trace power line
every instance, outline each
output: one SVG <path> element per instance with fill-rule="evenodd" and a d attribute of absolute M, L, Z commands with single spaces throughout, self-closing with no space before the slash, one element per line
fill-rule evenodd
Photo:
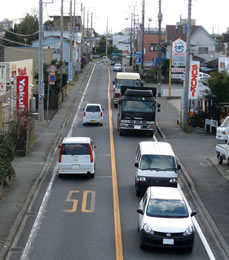
<path fill-rule="evenodd" d="M 6 38 L 0 36 L 0 40 L 1 39 L 5 41 L 13 43 L 24 46 L 31 46 L 33 45 L 26 44 L 26 45 L 20 42 L 13 41 Z"/>
<path fill-rule="evenodd" d="M 0 27 L 0 29 L 4 30 L 5 31 L 18 36 L 22 36 L 27 37 L 32 36 L 39 33 L 39 30 L 31 34 L 26 35 L 24 34 L 20 34 L 13 32 L 9 30 L 3 29 L 5 28 Z"/>

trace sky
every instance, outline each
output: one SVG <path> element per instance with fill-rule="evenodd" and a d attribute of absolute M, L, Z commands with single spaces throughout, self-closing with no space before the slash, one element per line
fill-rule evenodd
<path fill-rule="evenodd" d="M 111 33 L 120 32 L 123 28 L 132 26 L 130 21 L 131 13 L 135 13 L 135 18 L 136 24 L 141 21 L 142 0 L 76 0 L 76 15 L 80 15 L 81 2 L 86 14 L 85 24 L 87 27 L 87 16 L 89 27 L 91 26 L 91 16 L 92 18 L 92 24 L 96 31 L 101 34 L 105 33 L 107 29 Z M 210 33 L 221 33 L 226 32 L 226 28 L 229 27 L 228 13 L 229 7 L 229 0 L 219 0 L 215 1 L 211 0 L 192 0 L 192 19 L 196 19 L 196 25 L 201 25 Z M 0 21 L 6 18 L 17 21 L 28 13 L 32 14 L 35 10 L 38 14 L 39 6 L 39 0 L 7 0 L 1 5 L 0 14 Z M 165 28 L 167 24 L 173 25 L 180 20 L 180 17 L 187 18 L 188 14 L 188 0 L 161 0 L 161 10 L 163 15 L 162 28 Z M 158 27 L 157 17 L 159 5 L 159 0 L 145 0 L 145 28 L 152 27 Z M 47 20 L 50 15 L 60 15 L 60 4 L 61 0 L 43 0 L 43 7 L 44 21 Z M 68 16 L 70 8 L 70 0 L 64 0 L 64 14 Z M 150 18 L 152 21 L 148 22 Z"/>

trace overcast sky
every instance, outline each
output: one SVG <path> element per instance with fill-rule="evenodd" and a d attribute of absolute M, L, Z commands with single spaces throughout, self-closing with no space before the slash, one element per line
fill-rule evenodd
<path fill-rule="evenodd" d="M 130 14 L 134 12 L 134 6 L 135 4 L 136 23 L 139 19 L 141 23 L 141 16 L 142 0 L 82 0 L 82 3 L 86 11 L 86 26 L 87 24 L 87 12 L 89 19 L 89 28 L 91 25 L 91 13 L 93 13 L 92 17 L 93 25 L 97 32 L 102 33 L 106 33 L 107 16 L 108 18 L 108 30 L 113 33 L 118 32 L 125 27 L 130 27 L 130 21 L 125 18 L 130 18 Z M 214 32 L 219 33 L 225 32 L 227 27 L 229 27 L 228 10 L 229 12 L 229 0 L 219 0 L 215 1 L 211 0 L 192 0 L 192 19 L 196 19 L 196 25 L 201 25 L 210 33 Z M 0 20 L 5 18 L 12 19 L 16 19 L 24 17 L 27 12 L 32 14 L 32 10 L 36 10 L 38 13 L 39 0 L 7 0 L 1 5 L 0 12 Z M 176 24 L 180 17 L 187 18 L 188 10 L 188 0 L 161 0 L 163 18 L 162 27 L 164 27 L 168 24 Z M 149 18 L 151 18 L 150 27 L 154 27 L 158 26 L 157 18 L 158 10 L 158 4 L 159 0 L 145 0 L 145 27 L 149 27 Z M 60 4 L 61 0 L 43 0 L 43 4 L 49 2 L 49 4 L 44 4 L 44 20 L 48 19 L 48 16 L 53 14 L 60 15 Z M 64 0 L 64 13 L 69 15 L 69 6 L 70 0 Z M 80 5 L 81 1 L 76 0 L 76 14 L 80 15 Z"/>

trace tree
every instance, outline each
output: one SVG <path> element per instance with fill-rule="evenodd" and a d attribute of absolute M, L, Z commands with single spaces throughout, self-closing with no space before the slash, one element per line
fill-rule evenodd
<path fill-rule="evenodd" d="M 211 90 L 212 95 L 216 96 L 216 102 L 229 102 L 229 76 L 226 71 L 221 71 L 223 72 L 213 72 L 215 73 L 211 74 L 211 78 L 208 79 L 208 83 L 209 87 Z"/>
<path fill-rule="evenodd" d="M 15 28 L 10 28 L 8 32 L 7 30 L 4 38 L 10 41 L 4 41 L 4 45 L 11 46 L 15 46 L 15 45 L 19 46 L 14 42 L 19 42 L 25 44 L 29 44 L 29 46 L 32 42 L 34 40 L 38 39 L 39 34 L 38 33 L 39 27 L 38 18 L 36 14 L 32 15 L 28 14 L 23 18 L 19 24 L 15 24 L 14 27 Z M 15 41 L 13 42 L 9 42 L 11 41 Z"/>

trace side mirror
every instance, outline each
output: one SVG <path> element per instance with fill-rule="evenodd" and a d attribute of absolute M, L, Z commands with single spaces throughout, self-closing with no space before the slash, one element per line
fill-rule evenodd
<path fill-rule="evenodd" d="M 113 80 L 113 86 L 115 84 L 115 80 Z"/>
<path fill-rule="evenodd" d="M 58 145 L 58 148 L 62 147 L 60 146 L 62 145 Z"/>
<path fill-rule="evenodd" d="M 138 211 L 136 212 L 140 214 L 143 215 L 143 211 L 144 210 L 140 209 L 135 210 Z"/>
<path fill-rule="evenodd" d="M 104 111 L 104 108 L 101 110 Z"/>
<path fill-rule="evenodd" d="M 181 169 L 181 165 L 178 165 L 177 168 L 179 171 Z"/>
<path fill-rule="evenodd" d="M 196 211 L 192 211 L 191 213 L 191 217 L 195 216 L 197 213 Z"/>
<path fill-rule="evenodd" d="M 139 164 L 136 162 L 134 166 L 137 168 L 138 168 Z"/>
<path fill-rule="evenodd" d="M 81 109 L 84 111 L 85 109 L 86 108 Z"/>
<path fill-rule="evenodd" d="M 96 144 L 95 146 L 94 144 L 94 148 L 97 148 Z"/>

